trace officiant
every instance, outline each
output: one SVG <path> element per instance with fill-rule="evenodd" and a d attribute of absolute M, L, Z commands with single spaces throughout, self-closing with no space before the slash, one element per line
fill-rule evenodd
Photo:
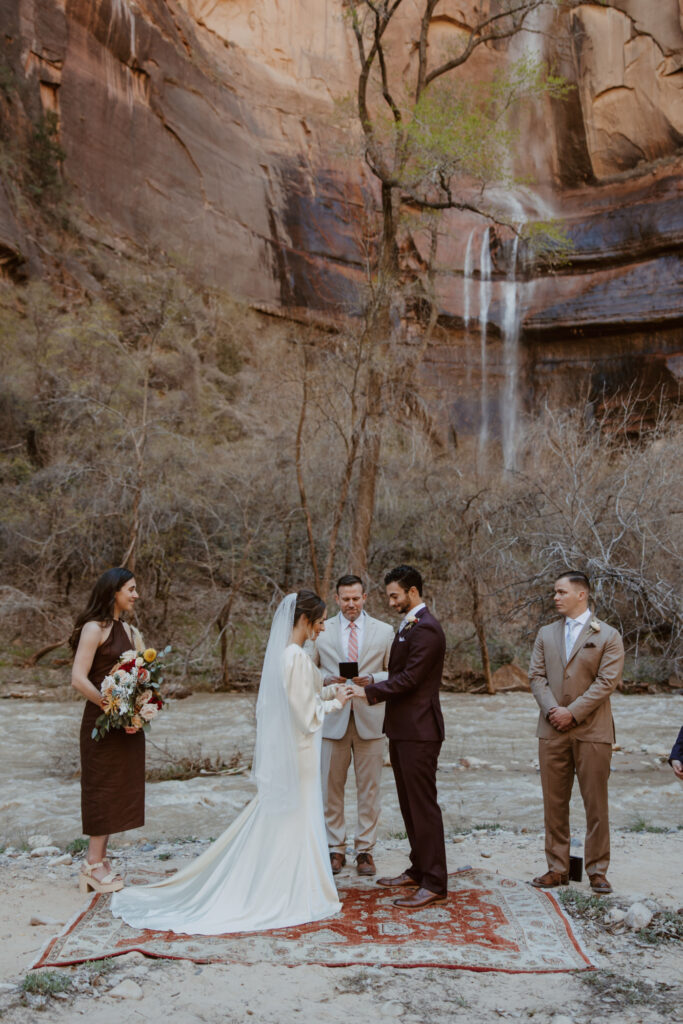
<path fill-rule="evenodd" d="M 326 828 L 332 871 L 336 875 L 346 863 L 347 836 L 344 805 L 344 793 L 350 764 L 353 759 L 357 793 L 357 822 L 354 841 L 356 868 L 359 875 L 374 875 L 376 871 L 372 853 L 376 840 L 380 809 L 380 785 L 384 754 L 384 737 L 383 733 L 384 705 L 371 706 L 355 699 L 326 716 L 323 728 L 321 769 Z M 360 576 L 347 574 L 337 581 L 335 599 L 340 612 L 326 622 L 324 632 L 317 637 L 313 661 L 321 668 L 327 685 L 345 682 L 340 666 L 358 663 L 355 681 L 364 684 L 385 680 L 394 633 L 390 625 L 368 615 L 364 609 L 367 596 Z"/>

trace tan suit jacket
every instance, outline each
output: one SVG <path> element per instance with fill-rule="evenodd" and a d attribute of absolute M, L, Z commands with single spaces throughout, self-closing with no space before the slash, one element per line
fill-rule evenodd
<path fill-rule="evenodd" d="M 555 706 L 565 707 L 571 712 L 577 723 L 568 733 L 579 741 L 614 743 L 614 727 L 609 699 L 622 678 L 624 651 L 622 639 L 618 631 L 604 622 L 593 617 L 586 623 L 576 639 L 568 661 L 565 655 L 565 618 L 541 628 L 537 636 L 530 663 L 529 676 L 531 689 L 540 709 L 536 736 L 545 739 L 560 736 L 547 719 L 548 712 Z M 592 627 L 593 622 L 598 626 L 597 630 Z"/>
<path fill-rule="evenodd" d="M 358 735 L 363 739 L 374 739 L 383 736 L 384 705 L 369 706 L 364 702 L 355 699 L 346 703 L 340 711 L 332 711 L 324 717 L 323 736 L 329 739 L 343 739 L 348 727 L 352 704 Z M 362 646 L 360 651 L 359 675 L 373 675 L 375 681 L 383 681 L 389 676 L 387 672 L 394 631 L 390 625 L 366 614 Z M 324 632 L 318 636 L 312 658 L 325 675 L 337 676 L 339 672 L 339 663 L 347 660 L 343 649 L 341 631 L 341 614 L 326 621 Z"/>

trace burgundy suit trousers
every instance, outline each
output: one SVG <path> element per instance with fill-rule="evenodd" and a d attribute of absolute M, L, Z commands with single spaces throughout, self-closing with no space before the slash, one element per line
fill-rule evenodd
<path fill-rule="evenodd" d="M 444 833 L 441 810 L 437 801 L 436 770 L 442 741 L 389 740 L 390 758 L 395 777 L 401 813 L 405 824 L 410 846 L 410 866 L 407 872 L 419 885 L 435 893 L 445 894 L 447 890 L 447 872 Z"/>

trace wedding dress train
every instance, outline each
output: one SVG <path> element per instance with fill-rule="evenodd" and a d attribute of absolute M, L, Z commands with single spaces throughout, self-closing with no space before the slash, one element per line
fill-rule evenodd
<path fill-rule="evenodd" d="M 111 912 L 133 927 L 205 935 L 279 928 L 320 920 L 336 914 L 341 908 L 332 875 L 324 823 L 320 765 L 323 713 L 342 706 L 337 699 L 324 701 L 320 672 L 299 645 L 291 644 L 284 649 L 284 681 L 295 744 L 298 792 L 292 807 L 273 813 L 259 796 L 252 800 L 225 832 L 201 856 L 171 878 L 150 886 L 126 888 L 112 896 Z"/>

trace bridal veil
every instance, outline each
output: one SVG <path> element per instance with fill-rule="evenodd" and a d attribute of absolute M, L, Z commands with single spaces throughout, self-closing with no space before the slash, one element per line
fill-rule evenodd
<path fill-rule="evenodd" d="M 269 814 L 287 813 L 297 807 L 300 797 L 296 742 L 285 684 L 285 650 L 291 641 L 297 597 L 296 593 L 286 595 L 275 612 L 263 664 L 256 709 L 257 729 L 252 771 L 258 790 L 259 801 Z"/>

